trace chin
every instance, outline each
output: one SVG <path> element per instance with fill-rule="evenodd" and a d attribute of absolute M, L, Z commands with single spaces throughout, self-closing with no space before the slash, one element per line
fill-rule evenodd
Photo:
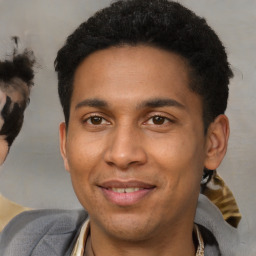
<path fill-rule="evenodd" d="M 132 214 L 128 214 L 125 216 L 117 216 L 113 217 L 107 221 L 104 221 L 104 227 L 107 233 L 116 239 L 121 240 L 128 242 L 135 242 L 144 241 L 150 238 L 152 235 L 154 229 L 152 224 L 153 224 L 146 216 L 142 217 L 142 215 L 138 216 L 130 215 Z"/>

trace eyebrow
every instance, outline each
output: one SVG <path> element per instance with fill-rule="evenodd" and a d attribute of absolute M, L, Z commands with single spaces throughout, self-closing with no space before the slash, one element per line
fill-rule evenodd
<path fill-rule="evenodd" d="M 92 107 L 96 107 L 97 109 L 97 107 L 101 108 L 109 106 L 108 105 L 106 101 L 100 99 L 96 99 L 96 98 L 94 99 L 86 99 L 78 103 L 75 107 L 75 109 L 76 109 L 87 106 Z"/>
<path fill-rule="evenodd" d="M 157 108 L 164 107 L 168 106 L 181 108 L 184 109 L 185 107 L 184 105 L 173 99 L 165 98 L 154 98 L 156 99 L 151 99 L 143 101 L 142 103 L 138 104 L 137 109 L 146 108 L 146 107 L 151 108 Z M 82 107 L 86 107 L 104 108 L 108 107 L 108 103 L 104 100 L 95 98 L 93 99 L 86 99 L 80 102 L 76 105 L 75 109 L 78 109 Z"/>
<path fill-rule="evenodd" d="M 173 99 L 167 98 L 154 98 L 156 99 L 152 99 L 144 101 L 137 106 L 137 108 L 143 108 L 147 107 L 152 108 L 167 107 L 165 106 L 175 107 L 182 108 L 180 109 L 185 109 L 185 106 L 179 102 Z"/>

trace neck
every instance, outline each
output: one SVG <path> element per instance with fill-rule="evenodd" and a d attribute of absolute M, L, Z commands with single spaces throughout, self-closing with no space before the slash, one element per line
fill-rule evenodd
<path fill-rule="evenodd" d="M 162 256 L 168 256 L 172 255 L 179 256 L 195 256 L 196 252 L 192 234 L 193 232 L 193 224 L 191 227 L 184 229 L 180 227 L 178 228 L 172 227 L 174 228 L 170 230 L 166 230 L 165 234 L 158 234 L 142 241 L 125 241 L 119 237 L 118 238 L 100 233 L 93 229 L 92 225 L 91 234 L 87 241 L 85 255 L 88 256 L 139 256 L 147 255 L 148 256 L 153 256 L 157 255 Z"/>

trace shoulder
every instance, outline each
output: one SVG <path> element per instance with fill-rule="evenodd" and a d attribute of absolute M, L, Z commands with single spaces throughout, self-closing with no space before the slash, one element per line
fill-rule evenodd
<path fill-rule="evenodd" d="M 22 213 L 14 218 L 6 227 L 3 231 L 0 238 L 0 251 L 5 253 L 3 255 L 23 256 L 32 255 L 65 255 L 65 253 L 73 243 L 73 241 L 76 237 L 82 224 L 88 216 L 84 210 L 35 210 Z"/>
<path fill-rule="evenodd" d="M 196 212 L 195 223 L 199 224 L 199 227 L 206 245 L 206 250 L 212 251 L 213 250 L 219 250 L 221 254 L 219 255 L 228 256 L 233 256 L 237 255 L 237 252 L 239 244 L 239 238 L 238 231 L 226 222 L 223 218 L 221 213 L 217 207 L 212 203 L 204 195 L 200 195 L 198 201 L 197 210 Z"/>
<path fill-rule="evenodd" d="M 16 203 L 11 201 L 4 197 L 0 194 L 0 210 L 1 208 L 0 215 L 0 233 L 3 229 L 11 219 L 20 213 L 29 209 L 17 204 Z"/>

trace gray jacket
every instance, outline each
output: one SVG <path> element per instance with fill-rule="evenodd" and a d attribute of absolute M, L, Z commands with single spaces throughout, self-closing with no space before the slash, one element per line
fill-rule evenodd
<path fill-rule="evenodd" d="M 13 219 L 7 226 L 2 233 L 0 239 L 0 256 L 65 256 L 70 255 L 80 231 L 83 222 L 88 218 L 88 214 L 83 210 L 33 210 L 35 211 L 24 212 Z M 224 221 L 220 212 L 205 196 L 199 195 L 197 211 L 195 219 L 195 223 L 199 224 L 199 227 L 203 237 L 205 245 L 205 256 L 217 256 L 219 255 L 226 256 L 245 255 L 243 254 L 238 254 L 238 247 L 239 243 L 237 231 Z"/>

